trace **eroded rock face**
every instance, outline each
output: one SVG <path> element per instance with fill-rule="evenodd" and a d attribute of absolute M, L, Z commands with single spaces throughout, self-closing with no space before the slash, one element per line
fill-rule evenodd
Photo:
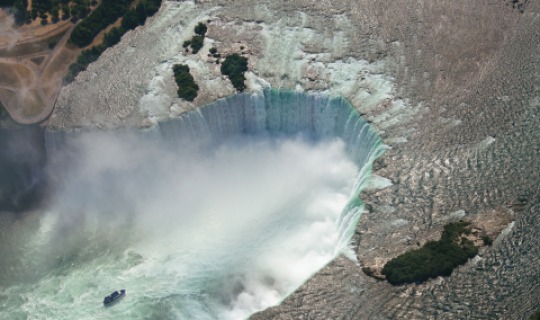
<path fill-rule="evenodd" d="M 540 1 L 524 1 L 520 11 L 502 1 L 440 1 L 427 3 L 407 0 L 385 1 L 350 0 L 336 1 L 239 1 L 166 2 L 158 14 L 146 26 L 127 33 L 119 45 L 106 51 L 103 57 L 62 90 L 49 125 L 55 127 L 148 125 L 234 93 L 231 83 L 221 75 L 215 60 L 207 55 L 209 48 L 216 47 L 220 53 L 242 53 L 249 58 L 248 91 L 270 86 L 301 90 L 319 90 L 345 96 L 378 129 L 389 149 L 375 165 L 376 180 L 365 194 L 367 212 L 358 226 L 355 246 L 360 262 L 393 257 L 437 235 L 446 222 L 502 207 L 513 212 L 516 221 L 497 241 L 478 258 L 455 271 L 451 277 L 417 285 L 394 287 L 363 275 L 360 264 L 341 257 L 319 273 L 279 306 L 254 315 L 253 319 L 517 319 L 530 315 L 540 298 L 538 289 L 540 246 L 536 240 L 540 235 L 540 148 L 540 53 Z M 201 89 L 193 104 L 177 99 L 171 66 L 176 63 L 188 64 Z M 205 47 L 196 55 L 186 54 L 181 43 L 190 37 L 198 21 L 207 21 L 209 27 Z"/>

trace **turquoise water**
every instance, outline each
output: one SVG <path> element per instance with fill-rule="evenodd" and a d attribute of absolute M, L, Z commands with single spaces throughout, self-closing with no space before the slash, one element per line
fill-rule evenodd
<path fill-rule="evenodd" d="M 358 195 L 369 176 L 372 161 L 382 153 L 381 140 L 345 99 L 275 90 L 260 93 L 235 95 L 144 131 L 86 132 L 48 132 L 46 138 L 49 156 L 52 196 L 43 212 L 30 215 L 20 221 L 8 236 L 10 245 L 8 271 L 0 284 L 0 319 L 246 319 L 250 314 L 278 303 L 346 248 L 363 209 Z M 104 296 L 121 287 L 127 290 L 127 297 L 113 308 L 103 308 L 101 303 Z"/>

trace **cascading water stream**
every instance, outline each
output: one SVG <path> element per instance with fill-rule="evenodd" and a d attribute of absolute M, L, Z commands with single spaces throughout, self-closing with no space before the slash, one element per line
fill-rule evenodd
<path fill-rule="evenodd" d="M 32 281 L 0 285 L 0 317 L 58 319 L 70 317 L 75 309 L 77 319 L 102 319 L 124 317 L 132 319 L 245 319 L 252 313 L 278 303 L 348 246 L 362 212 L 359 194 L 370 176 L 372 162 L 383 152 L 380 138 L 346 100 L 315 93 L 307 94 L 281 90 L 267 90 L 252 94 L 238 94 L 144 130 L 118 130 L 111 132 L 71 132 L 49 131 L 45 136 L 53 185 L 52 200 L 41 217 L 30 224 L 36 235 L 21 240 L 19 263 L 30 267 L 13 274 L 23 278 L 31 274 Z M 124 286 L 129 294 L 118 306 L 108 309 L 101 307 L 101 297 Z"/>

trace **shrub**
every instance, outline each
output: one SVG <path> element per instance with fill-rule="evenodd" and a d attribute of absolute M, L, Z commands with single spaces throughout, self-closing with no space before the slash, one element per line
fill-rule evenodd
<path fill-rule="evenodd" d="M 530 320 L 540 320 L 540 310 L 536 311 L 532 316 L 531 314 Z"/>
<path fill-rule="evenodd" d="M 221 70 L 222 74 L 227 75 L 236 89 L 241 92 L 245 89 L 245 78 L 244 74 L 248 69 L 248 59 L 237 54 L 233 54 L 226 57 L 221 66 Z"/>
<path fill-rule="evenodd" d="M 178 86 L 178 90 L 177 92 L 179 97 L 188 101 L 193 101 L 196 97 L 198 93 L 199 88 L 190 72 L 189 66 L 181 64 L 173 65 L 173 69 L 175 80 Z"/>
<path fill-rule="evenodd" d="M 198 35 L 196 35 L 192 37 L 190 45 L 191 45 L 192 53 L 195 54 L 203 47 L 204 43 L 204 36 Z"/>
<path fill-rule="evenodd" d="M 15 1 L 16 0 L 0 0 L 0 7 L 10 7 L 14 5 Z"/>
<path fill-rule="evenodd" d="M 189 40 L 184 41 L 182 45 L 186 50 L 186 52 L 189 52 L 188 47 L 192 46 L 191 47 L 192 53 L 194 54 L 198 53 L 203 46 L 204 44 L 204 40 L 207 29 L 206 25 L 204 24 L 205 23 L 199 22 L 197 26 L 194 29 L 195 35 Z"/>
<path fill-rule="evenodd" d="M 489 246 L 493 243 L 493 241 L 488 235 L 484 235 L 483 237 L 482 235 L 482 238 L 484 245 Z"/>
<path fill-rule="evenodd" d="M 467 260 L 475 256 L 478 250 L 471 241 L 460 235 L 466 233 L 468 222 L 458 222 L 456 223 L 451 223 L 445 226 L 440 240 L 427 242 L 422 248 L 407 252 L 389 261 L 383 268 L 382 273 L 391 284 L 396 285 L 417 282 L 423 282 L 430 278 L 434 278 L 440 276 L 450 276 L 454 268 L 467 262 Z"/>
<path fill-rule="evenodd" d="M 207 27 L 203 22 L 199 22 L 197 26 L 194 29 L 194 30 L 196 34 L 204 37 L 207 31 Z"/>

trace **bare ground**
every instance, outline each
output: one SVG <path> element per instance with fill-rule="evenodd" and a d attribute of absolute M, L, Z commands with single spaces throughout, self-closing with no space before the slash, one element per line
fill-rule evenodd
<path fill-rule="evenodd" d="M 41 122 L 50 115 L 54 107 L 54 102 L 61 87 L 63 78 L 67 72 L 70 63 L 74 61 L 81 50 L 64 50 L 65 45 L 74 26 L 68 21 L 63 21 L 53 25 L 39 26 L 34 23 L 10 30 L 0 37 L 0 88 L 11 93 L 0 94 L 0 100 L 14 121 L 23 124 L 29 124 Z M 13 43 L 13 35 L 17 36 L 17 42 Z"/>

